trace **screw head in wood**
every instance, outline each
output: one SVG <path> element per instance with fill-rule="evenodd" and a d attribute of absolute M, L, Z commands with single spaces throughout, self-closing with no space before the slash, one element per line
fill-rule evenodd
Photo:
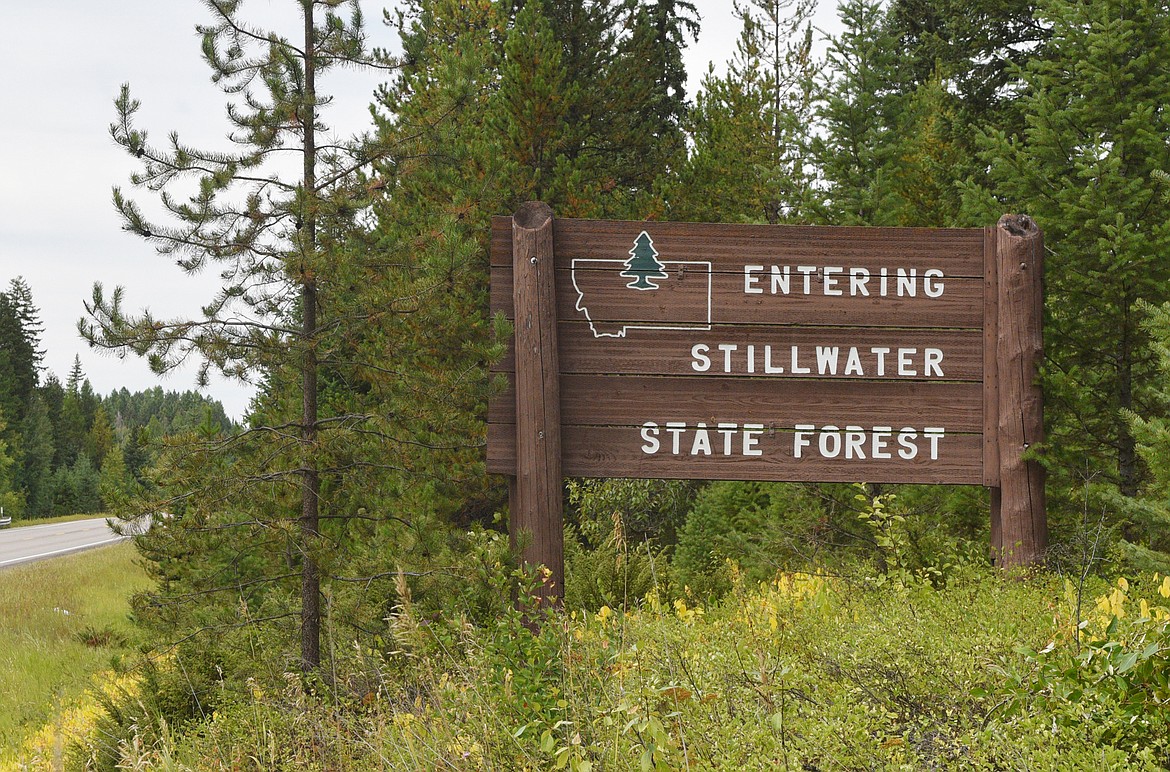
<path fill-rule="evenodd" d="M 530 258 L 530 263 L 534 265 L 537 264 L 537 258 L 534 256 Z"/>

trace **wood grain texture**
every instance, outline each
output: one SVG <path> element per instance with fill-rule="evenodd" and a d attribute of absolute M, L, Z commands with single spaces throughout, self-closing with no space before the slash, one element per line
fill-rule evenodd
<path fill-rule="evenodd" d="M 1042 356 L 1042 323 L 1043 237 L 1036 224 L 1026 215 L 1005 215 L 999 222 L 997 231 L 998 279 L 997 379 L 998 383 L 998 449 L 1000 473 L 1000 488 L 997 537 L 991 548 L 999 566 L 1006 568 L 1033 565 L 1044 561 L 1047 547 L 1047 526 L 1043 468 L 1038 462 L 1024 459 L 1028 449 L 1043 442 L 1043 405 L 1037 370 Z"/>
<path fill-rule="evenodd" d="M 998 299 L 999 295 L 997 250 L 998 234 L 996 227 L 990 226 L 985 229 L 985 272 L 984 295 L 985 301 L 983 338 L 984 429 L 984 487 L 999 488 L 999 452 L 997 439 L 999 402 L 997 353 L 998 349 Z M 998 523 L 993 520 L 992 531 L 998 528 Z"/>
<path fill-rule="evenodd" d="M 791 226 L 556 219 L 554 237 L 557 268 L 568 268 L 575 258 L 626 258 L 635 238 L 645 229 L 652 237 L 661 260 L 712 260 L 716 270 L 736 269 L 745 264 L 813 264 L 864 267 L 876 272 L 882 268 L 915 267 L 943 269 L 948 277 L 983 278 L 983 229 L 901 228 L 817 226 Z M 491 265 L 507 267 L 511 261 L 509 218 L 493 218 Z"/>
<path fill-rule="evenodd" d="M 554 301 L 553 238 L 552 210 L 545 204 L 531 201 L 520 208 L 512 220 L 512 240 L 515 281 L 514 288 L 516 363 L 514 377 L 514 442 L 518 453 L 511 469 L 516 476 L 515 495 L 510 503 L 509 525 L 513 548 L 522 545 L 522 559 L 533 566 L 544 565 L 551 573 L 538 593 L 548 602 L 563 597 L 564 576 L 563 545 L 563 486 L 556 306 Z"/>
<path fill-rule="evenodd" d="M 765 375 L 765 365 L 784 372 L 766 374 L 769 379 L 817 378 L 816 347 L 837 347 L 840 353 L 837 377 L 844 379 L 928 380 L 921 360 L 926 347 L 942 350 L 942 379 L 979 382 L 984 377 L 984 335 L 977 330 L 944 330 L 714 325 L 710 331 L 661 330 L 611 339 L 596 339 L 586 321 L 561 321 L 558 325 L 559 362 L 562 374 L 633 374 L 726 377 L 727 356 L 731 356 L 732 375 Z M 895 359 L 899 348 L 916 349 L 914 375 L 899 374 Z M 857 347 L 865 375 L 844 374 L 850 347 Z M 800 362 L 813 362 L 813 373 L 793 372 L 790 364 L 792 347 L 798 347 Z M 695 370 L 703 363 L 693 357 L 692 346 L 703 344 L 711 364 L 705 372 Z M 511 347 L 505 358 L 492 368 L 496 372 L 511 372 L 514 367 L 514 352 Z M 877 375 L 879 358 L 873 347 L 892 349 L 881 357 L 884 375 Z M 720 351 L 719 345 L 736 345 L 735 351 Z M 755 373 L 748 372 L 749 356 Z M 932 369 L 932 380 L 940 380 Z"/>
<path fill-rule="evenodd" d="M 981 329 L 983 324 L 984 278 L 946 279 L 942 297 L 851 296 L 745 294 L 743 273 L 711 273 L 709 304 L 706 273 L 687 268 L 660 282 L 661 288 L 655 292 L 637 293 L 628 291 L 619 270 L 579 270 L 577 280 L 588 292 L 583 304 L 594 322 L 625 322 L 647 325 L 753 324 L 758 325 L 823 325 L 880 327 Z M 558 317 L 585 320 L 587 315 L 577 307 L 581 298 L 569 270 L 558 270 L 556 284 Z M 512 318 L 512 277 L 507 269 L 493 268 L 491 274 L 491 311 Z M 620 334 L 623 324 L 606 324 L 602 331 Z"/>
<path fill-rule="evenodd" d="M 720 480 L 800 481 L 947 484 L 979 484 L 982 478 L 982 442 L 979 434 L 947 435 L 940 443 L 940 458 L 934 462 L 923 454 L 913 460 L 827 459 L 812 454 L 796 460 L 793 450 L 793 434 L 788 432 L 764 432 L 759 438 L 760 457 L 726 456 L 718 454 L 694 456 L 665 452 L 650 456 L 642 451 L 643 442 L 637 427 L 586 427 L 567 425 L 563 428 L 563 471 L 568 476 Z M 488 444 L 493 453 L 488 460 L 488 472 L 505 473 L 516 464 L 511 425 L 488 424 Z"/>
<path fill-rule="evenodd" d="M 561 378 L 561 417 L 564 424 L 608 426 L 639 425 L 646 421 L 727 422 L 757 422 L 776 429 L 789 429 L 800 423 L 844 425 L 940 426 L 955 432 L 981 433 L 983 429 L 982 389 L 978 383 L 873 382 L 792 380 L 780 382 L 757 378 L 701 378 L 582 375 L 566 375 Z M 505 396 L 489 406 L 489 423 L 513 424 L 514 412 L 508 408 L 512 401 Z"/>

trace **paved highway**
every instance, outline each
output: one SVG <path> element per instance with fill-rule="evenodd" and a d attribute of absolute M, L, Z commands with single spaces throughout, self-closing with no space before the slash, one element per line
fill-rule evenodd
<path fill-rule="evenodd" d="M 103 517 L 69 522 L 0 529 L 0 568 L 66 554 L 119 541 L 125 538 L 118 536 L 111 531 Z"/>

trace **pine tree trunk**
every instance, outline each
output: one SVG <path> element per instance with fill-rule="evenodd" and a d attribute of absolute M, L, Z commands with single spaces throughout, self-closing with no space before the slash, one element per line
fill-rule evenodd
<path fill-rule="evenodd" d="M 301 342 L 304 348 L 301 369 L 302 391 L 302 419 L 301 434 L 302 456 L 302 493 L 300 526 L 302 546 L 301 632 L 302 670 L 308 673 L 320 666 L 320 579 L 315 554 L 319 533 L 319 502 L 320 480 L 314 457 L 317 434 L 318 413 L 317 386 L 318 365 L 315 348 L 317 326 L 317 285 L 310 265 L 302 265 L 302 317 Z M 305 211 L 301 249 L 310 254 L 315 251 L 316 214 L 313 200 L 315 195 L 315 102 L 314 19 L 312 2 L 304 2 L 305 48 L 305 91 L 301 120 L 304 131 L 303 148 L 303 191 Z"/>

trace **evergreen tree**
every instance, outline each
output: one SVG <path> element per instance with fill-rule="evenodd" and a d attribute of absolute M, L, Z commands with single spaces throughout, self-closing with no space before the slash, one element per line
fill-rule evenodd
<path fill-rule="evenodd" d="M 43 352 L 40 348 L 40 336 L 43 330 L 39 318 L 39 313 L 32 301 L 31 291 L 22 278 L 18 277 L 11 281 L 7 292 L 0 292 L 0 406 L 11 420 L 10 431 L 23 419 L 31 395 L 38 382 Z"/>
<path fill-rule="evenodd" d="M 796 216 L 804 202 L 810 175 L 805 154 L 810 104 L 807 84 L 811 71 L 811 28 L 806 25 L 813 4 L 805 0 L 748 0 L 734 3 L 734 13 L 743 26 L 725 76 L 706 75 L 689 123 L 692 147 L 671 204 L 673 218 L 712 221 L 750 221 L 774 224 Z"/>
<path fill-rule="evenodd" d="M 20 432 L 23 439 L 23 452 L 21 462 L 21 487 L 26 500 L 27 514 L 35 518 L 49 515 L 52 500 L 51 479 L 55 449 L 53 427 L 41 389 L 30 398 L 29 408 L 22 423 Z"/>
<path fill-rule="evenodd" d="M 626 287 L 642 290 L 657 289 L 658 285 L 649 280 L 653 278 L 668 278 L 663 265 L 657 258 L 658 254 L 649 235 L 644 231 L 636 238 L 634 247 L 630 251 L 631 258 L 625 262 L 625 269 L 620 275 L 624 277 L 633 279 Z"/>
<path fill-rule="evenodd" d="M 825 74 L 818 78 L 814 90 L 819 131 L 812 139 L 810 149 L 823 183 L 819 202 L 813 202 L 812 210 L 817 220 L 840 225 L 897 225 L 898 204 L 890 177 L 897 161 L 896 122 L 899 108 L 896 98 L 897 41 L 886 29 L 881 4 L 875 0 L 847 0 L 838 7 L 844 31 L 829 44 Z"/>
<path fill-rule="evenodd" d="M 85 439 L 89 430 L 85 416 L 85 408 L 77 375 L 80 371 L 80 363 L 75 360 L 74 369 L 63 392 L 59 416 L 55 424 L 55 441 L 54 468 L 70 467 L 85 450 Z"/>
<path fill-rule="evenodd" d="M 1007 87 L 1014 77 L 1013 72 L 1044 51 L 1048 27 L 1035 17 L 1036 0 L 892 0 L 887 9 L 887 30 L 897 38 L 901 87 L 905 94 L 938 79 L 945 82 L 954 93 L 961 110 L 958 129 L 973 141 L 973 129 L 991 123 L 1003 127 L 1014 124 L 1018 115 L 1013 106 L 1013 95 Z"/>
<path fill-rule="evenodd" d="M 1149 417 L 1166 409 L 1151 392 L 1156 364 L 1139 299 L 1159 305 L 1170 298 L 1170 212 L 1151 175 L 1156 170 L 1170 168 L 1170 121 L 1164 108 L 1170 101 L 1170 14 L 1164 4 L 1147 0 L 1104 0 L 1092 3 L 1046 0 L 1040 4 L 1040 15 L 1051 34 L 1046 57 L 1033 59 L 1023 73 L 1021 104 L 1027 127 L 1012 136 L 1002 131 L 989 133 L 984 156 L 995 187 L 978 195 L 986 213 L 1015 210 L 1030 213 L 1046 232 L 1046 363 L 1044 382 L 1049 424 L 1048 457 L 1066 480 L 1103 473 L 1128 497 L 1135 494 L 1143 477 L 1132 434 L 1122 417 L 1126 412 Z"/>
<path fill-rule="evenodd" d="M 138 492 L 135 479 L 126 464 L 125 456 L 120 445 L 114 445 L 106 455 L 99 470 L 98 487 L 98 492 L 103 505 L 107 509 L 133 497 Z"/>
<path fill-rule="evenodd" d="M 115 440 L 113 428 L 110 423 L 105 409 L 99 405 L 95 412 L 95 417 L 87 434 L 85 445 L 85 450 L 96 468 L 101 468 L 106 456 L 115 445 Z"/>
<path fill-rule="evenodd" d="M 7 423 L 0 413 L 0 509 L 5 517 L 19 518 L 24 512 L 24 498 L 16 487 L 14 471 L 14 460 L 8 452 L 7 444 L 2 438 L 7 427 Z"/>
<path fill-rule="evenodd" d="M 500 65 L 500 89 L 494 100 L 488 127 L 499 134 L 505 158 L 511 162 L 510 184 L 506 184 L 517 198 L 544 200 L 556 203 L 553 192 L 557 167 L 567 165 L 570 148 L 570 125 L 566 120 L 569 106 L 576 102 L 580 87 L 567 80 L 567 70 L 562 65 L 562 45 L 556 38 L 544 10 L 544 0 L 528 0 L 516 16 L 513 27 L 504 45 L 504 56 Z"/>
<path fill-rule="evenodd" d="M 303 23 L 296 40 L 252 26 L 241 14 L 239 0 L 206 0 L 214 22 L 199 27 L 205 57 L 215 80 L 232 99 L 228 108 L 236 151 L 207 152 L 185 145 L 173 134 L 168 147 L 153 145 L 133 121 L 139 105 L 125 85 L 116 103 L 118 119 L 111 127 L 113 139 L 143 166 L 130 178 L 133 185 L 158 192 L 171 218 L 169 224 L 149 222 L 136 203 L 115 188 L 114 199 L 126 229 L 148 240 L 190 274 L 215 264 L 226 280 L 218 296 L 205 307 L 203 319 L 158 320 L 148 312 L 136 317 L 125 315 L 121 288 L 107 296 L 98 284 L 81 331 L 95 345 L 147 356 L 155 372 L 166 372 L 191 356 L 202 357 L 201 381 L 212 366 L 231 379 L 275 374 L 299 393 L 295 401 L 282 402 L 276 426 L 253 426 L 248 439 L 258 446 L 274 443 L 266 453 L 256 449 L 257 469 L 231 469 L 232 485 L 182 473 L 173 478 L 176 484 L 206 485 L 220 493 L 205 505 L 231 510 L 231 495 L 255 498 L 254 486 L 280 488 L 277 509 L 299 525 L 289 536 L 299 565 L 301 667 L 310 671 L 320 665 L 322 426 L 345 426 L 336 416 L 321 413 L 319 384 L 323 338 L 347 323 L 338 239 L 354 223 L 367 195 L 356 174 L 378 154 L 373 148 L 332 141 L 322 119 L 329 98 L 318 89 L 319 78 L 338 66 L 383 66 L 366 52 L 359 5 L 348 0 L 296 0 Z M 291 177 L 269 159 L 292 152 L 300 159 L 300 170 Z M 197 191 L 184 202 L 172 191 L 191 180 Z M 222 464 L 207 464 L 201 467 L 214 477 L 225 473 Z M 338 11 L 347 6 L 351 13 L 347 20 Z"/>
<path fill-rule="evenodd" d="M 698 11 L 689 0 L 640 0 L 632 3 L 625 22 L 627 33 L 619 40 L 617 57 L 614 66 L 625 82 L 620 104 L 611 121 L 611 138 L 615 147 L 616 185 L 631 190 L 651 190 L 660 178 L 672 172 L 676 173 L 684 158 L 685 148 L 684 128 L 689 110 L 685 89 L 687 76 L 682 57 L 688 36 L 694 40 L 699 30 Z"/>

